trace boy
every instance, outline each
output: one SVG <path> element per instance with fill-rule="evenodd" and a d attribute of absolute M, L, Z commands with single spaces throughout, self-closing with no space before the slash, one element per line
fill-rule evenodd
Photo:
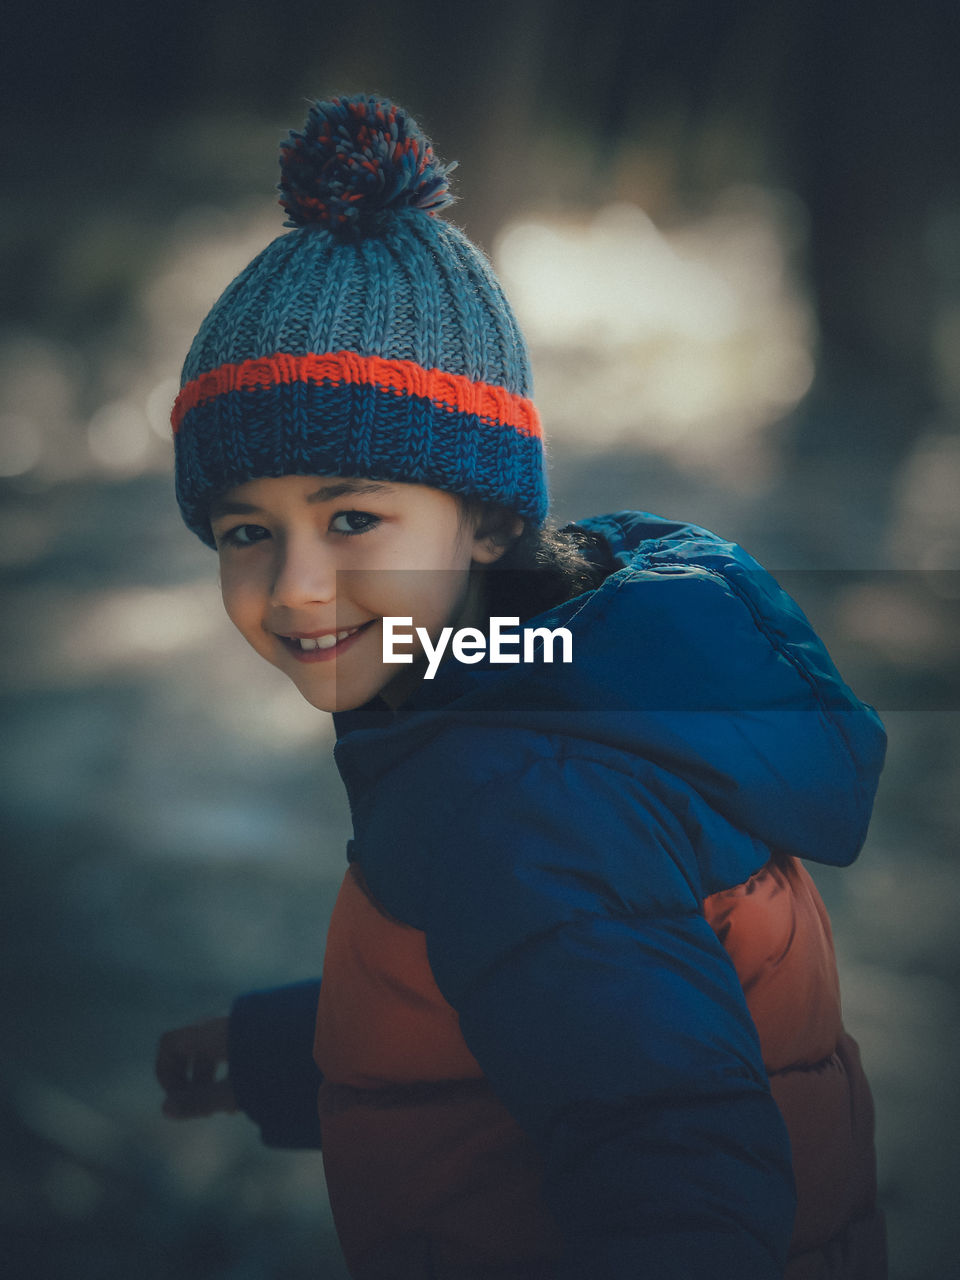
<path fill-rule="evenodd" d="M 175 412 L 178 499 L 188 525 L 218 551 L 227 613 L 259 654 L 286 673 L 312 705 L 335 712 L 336 754 L 355 821 L 349 863 L 328 935 L 323 981 L 241 998 L 229 1019 L 167 1034 L 157 1057 L 169 1115 L 243 1106 L 275 1143 L 322 1143 L 333 1212 L 355 1277 L 700 1277 L 882 1280 L 883 1226 L 876 1207 L 871 1102 L 856 1047 L 842 1026 L 829 922 L 800 857 L 847 864 L 863 843 L 885 744 L 879 720 L 845 686 L 801 612 L 746 553 L 699 528 L 631 511 L 592 518 L 559 533 L 549 529 L 542 441 L 522 336 L 488 262 L 437 213 L 448 201 L 446 171 L 415 124 L 390 102 L 363 97 L 314 104 L 306 128 L 284 146 L 281 190 L 294 230 L 265 249 L 215 303 L 188 355 Z M 445 661 L 429 681 L 427 656 L 445 630 L 512 616 L 532 627 L 570 631 L 572 663 Z M 416 635 L 409 665 L 384 660 L 384 630 L 402 617 Z"/>

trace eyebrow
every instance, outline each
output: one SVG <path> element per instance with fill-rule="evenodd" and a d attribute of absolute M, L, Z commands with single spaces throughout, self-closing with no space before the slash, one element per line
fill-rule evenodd
<path fill-rule="evenodd" d="M 344 478 L 323 486 L 307 496 L 306 500 L 310 505 L 333 500 L 346 494 L 361 494 L 387 492 L 395 487 L 389 484 L 357 479 Z M 217 498 L 211 505 L 210 514 L 211 519 L 223 516 L 255 514 L 259 513 L 262 509 L 253 504 Z"/>

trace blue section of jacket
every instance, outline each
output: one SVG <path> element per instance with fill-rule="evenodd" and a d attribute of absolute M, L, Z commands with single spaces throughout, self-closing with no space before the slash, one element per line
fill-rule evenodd
<path fill-rule="evenodd" d="M 579 523 L 606 540 L 618 568 L 598 587 L 525 623 L 525 627 L 567 627 L 573 636 L 573 662 L 464 665 L 450 660 L 394 716 L 379 699 L 336 717 L 336 756 L 355 820 L 351 850 L 372 893 L 391 915 L 424 931 L 436 984 L 458 1013 L 463 1036 L 499 1096 L 539 1145 L 545 1160 L 544 1194 L 568 1241 L 562 1276 L 782 1276 L 794 1207 L 789 1144 L 770 1095 L 756 1034 L 733 966 L 701 912 L 705 896 L 744 882 L 777 851 L 836 865 L 851 863 L 863 843 L 884 754 L 885 736 L 877 715 L 850 692 L 800 609 L 745 551 L 700 528 L 625 510 Z M 259 1018 L 241 1004 L 230 1055 L 241 1096 L 256 1097 L 264 1135 L 298 1132 L 317 1076 L 280 1096 L 254 1062 Z M 275 1027 L 288 992 L 256 997 L 278 1043 L 288 1041 Z"/>

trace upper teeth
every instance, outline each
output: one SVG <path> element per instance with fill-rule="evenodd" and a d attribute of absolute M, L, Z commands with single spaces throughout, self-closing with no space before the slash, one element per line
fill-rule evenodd
<path fill-rule="evenodd" d="M 299 643 L 302 650 L 327 649 L 332 647 L 338 642 L 355 633 L 360 628 L 354 628 L 312 638 L 299 638 Z"/>

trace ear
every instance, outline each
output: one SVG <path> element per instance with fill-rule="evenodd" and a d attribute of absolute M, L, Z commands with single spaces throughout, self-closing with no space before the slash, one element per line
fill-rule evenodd
<path fill-rule="evenodd" d="M 525 523 L 523 517 L 501 509 L 495 521 L 486 520 L 475 530 L 472 551 L 473 564 L 490 564 L 501 558 L 523 532 Z"/>

